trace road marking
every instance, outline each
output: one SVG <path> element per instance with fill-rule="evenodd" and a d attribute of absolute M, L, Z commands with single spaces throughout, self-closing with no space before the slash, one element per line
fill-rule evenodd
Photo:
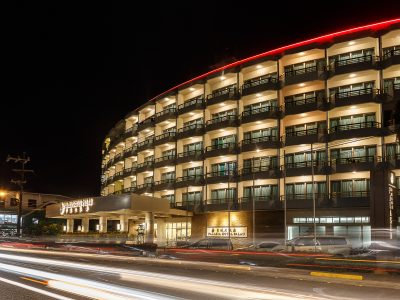
<path fill-rule="evenodd" d="M 250 271 L 251 269 L 251 267 L 250 266 L 234 265 L 218 265 L 218 267 L 223 268 L 233 269 L 246 270 Z"/>
<path fill-rule="evenodd" d="M 19 277 L 22 279 L 33 282 L 38 283 L 43 285 L 47 285 L 49 283 L 46 281 L 36 280 L 36 279 L 25 277 Z"/>
<path fill-rule="evenodd" d="M 315 258 L 318 260 L 339 261 L 343 261 L 356 262 L 365 262 L 382 263 L 387 263 L 400 264 L 400 262 L 399 261 L 395 261 L 379 260 L 363 260 L 351 259 L 333 258 Z"/>
<path fill-rule="evenodd" d="M 72 298 L 66 297 L 50 292 L 39 289 L 25 284 L 20 283 L 15 281 L 9 280 L 5 278 L 0 277 L 0 281 L 19 287 L 35 292 L 40 294 L 45 295 L 52 298 L 62 300 L 75 300 Z"/>
<path fill-rule="evenodd" d="M 311 277 L 312 276 L 321 277 L 338 278 L 343 279 L 360 280 L 363 280 L 363 276 L 359 275 L 343 274 L 335 273 L 317 272 L 310 272 Z"/>

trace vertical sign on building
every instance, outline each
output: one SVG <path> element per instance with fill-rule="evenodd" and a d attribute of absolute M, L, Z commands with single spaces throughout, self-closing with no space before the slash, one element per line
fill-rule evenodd
<path fill-rule="evenodd" d="M 395 194 L 396 196 L 395 176 L 394 172 L 389 172 L 388 189 L 388 220 L 390 236 L 390 239 L 393 239 L 393 228 L 396 228 L 397 218 L 396 219 L 396 215 Z"/>

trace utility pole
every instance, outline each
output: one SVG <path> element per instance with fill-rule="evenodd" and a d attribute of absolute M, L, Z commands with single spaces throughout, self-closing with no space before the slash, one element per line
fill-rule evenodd
<path fill-rule="evenodd" d="M 11 180 L 11 183 L 17 184 L 20 190 L 20 194 L 18 204 L 18 208 L 17 229 L 17 236 L 21 237 L 22 233 L 21 229 L 22 207 L 23 195 L 24 187 L 23 187 L 26 182 L 25 175 L 25 173 L 33 173 L 33 170 L 29 170 L 25 169 L 25 164 L 29 162 L 30 161 L 30 157 L 26 157 L 26 153 L 24 152 L 22 156 L 13 157 L 9 155 L 8 156 L 6 160 L 6 162 L 12 161 L 15 163 L 20 163 L 21 165 L 21 169 L 12 169 L 12 171 L 20 175 L 20 179 L 16 180 Z"/>

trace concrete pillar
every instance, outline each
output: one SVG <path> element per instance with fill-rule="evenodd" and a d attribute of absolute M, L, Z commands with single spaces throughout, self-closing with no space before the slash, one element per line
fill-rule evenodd
<path fill-rule="evenodd" d="M 82 220 L 82 225 L 81 229 L 82 227 L 81 232 L 84 233 L 88 233 L 89 231 L 89 219 L 88 217 L 84 217 Z"/>
<path fill-rule="evenodd" d="M 107 233 L 107 217 L 103 216 L 102 215 L 99 219 L 99 233 Z"/>
<path fill-rule="evenodd" d="M 167 241 L 166 240 L 166 228 L 165 219 L 161 218 L 158 218 L 157 221 L 157 244 L 160 245 L 165 245 Z"/>
<path fill-rule="evenodd" d="M 74 219 L 70 218 L 67 219 L 66 232 L 69 233 L 73 233 L 74 229 Z"/>
<path fill-rule="evenodd" d="M 120 215 L 120 232 L 128 232 L 128 220 L 127 215 Z"/>
<path fill-rule="evenodd" d="M 145 243 L 154 243 L 154 214 L 151 212 L 146 212 L 145 215 Z"/>

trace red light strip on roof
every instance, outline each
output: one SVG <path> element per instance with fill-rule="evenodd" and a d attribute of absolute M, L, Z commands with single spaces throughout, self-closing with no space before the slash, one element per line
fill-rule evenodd
<path fill-rule="evenodd" d="M 261 58 L 271 55 L 275 55 L 283 52 L 287 50 L 317 42 L 321 43 L 329 41 L 336 37 L 367 30 L 378 30 L 383 29 L 397 23 L 400 23 L 400 18 L 385 21 L 362 26 L 340 31 L 299 42 L 281 47 L 259 54 L 249 57 L 213 70 L 198 76 L 185 82 L 181 83 L 158 95 L 149 100 L 149 102 L 162 96 L 176 89 L 192 82 L 227 69 Z"/>

